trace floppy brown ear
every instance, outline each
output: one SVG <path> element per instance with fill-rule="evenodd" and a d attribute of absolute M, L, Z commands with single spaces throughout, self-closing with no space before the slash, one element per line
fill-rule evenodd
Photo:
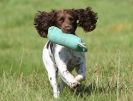
<path fill-rule="evenodd" d="M 48 33 L 48 29 L 49 27 L 54 25 L 55 17 L 54 17 L 56 13 L 55 11 L 47 12 L 43 11 L 39 11 L 36 15 L 34 19 L 34 24 L 36 29 L 40 36 L 46 38 Z"/>
<path fill-rule="evenodd" d="M 76 13 L 78 17 L 79 22 L 78 20 L 78 26 L 82 27 L 84 30 L 84 31 L 88 32 L 92 31 L 96 28 L 96 24 L 98 17 L 97 18 L 97 13 L 96 13 L 93 11 L 92 10 L 90 7 L 85 8 L 87 9 L 78 9 L 77 8 Z"/>

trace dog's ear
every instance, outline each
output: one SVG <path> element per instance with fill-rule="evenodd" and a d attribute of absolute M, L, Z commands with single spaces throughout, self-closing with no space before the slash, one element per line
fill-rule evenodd
<path fill-rule="evenodd" d="M 54 25 L 55 19 L 56 11 L 52 10 L 54 11 L 49 12 L 41 11 L 43 12 L 40 11 L 37 13 L 34 19 L 34 24 L 36 29 L 40 36 L 46 38 L 48 33 L 48 29 L 49 27 Z"/>
<path fill-rule="evenodd" d="M 75 10 L 78 20 L 78 26 L 82 27 L 84 30 L 84 31 L 89 32 L 95 29 L 97 20 L 98 19 L 97 15 L 98 14 L 93 11 L 92 10 L 90 7 L 85 8 L 87 9 L 77 9 Z"/>

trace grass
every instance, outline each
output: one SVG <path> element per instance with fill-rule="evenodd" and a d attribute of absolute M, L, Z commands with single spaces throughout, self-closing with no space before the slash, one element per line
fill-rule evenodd
<path fill-rule="evenodd" d="M 132 10 L 133 12 L 132 0 L 83 0 L 75 0 L 76 3 L 69 3 L 74 1 L 70 0 L 24 0 L 20 1 L 16 0 L 0 0 L 0 6 L 1 12 L 0 17 L 1 21 L 0 22 L 0 101 L 53 101 L 51 90 L 47 77 L 46 72 L 43 67 L 41 56 L 42 50 L 45 43 L 47 39 L 40 38 L 35 29 L 33 25 L 33 21 L 35 13 L 39 10 L 45 10 L 49 11 L 52 9 L 75 8 L 84 8 L 87 6 L 91 6 L 98 14 L 98 21 L 96 30 L 90 33 L 85 34 L 81 28 L 78 28 L 77 32 L 79 36 L 83 38 L 87 44 L 90 51 L 86 53 L 87 63 L 87 75 L 86 82 L 83 82 L 84 86 L 82 86 L 80 92 L 71 91 L 67 86 L 61 94 L 59 101 L 121 101 L 131 101 L 133 98 L 133 80 L 132 76 L 133 72 L 133 34 L 132 36 L 133 28 L 133 22 L 132 17 L 133 15 Z"/>

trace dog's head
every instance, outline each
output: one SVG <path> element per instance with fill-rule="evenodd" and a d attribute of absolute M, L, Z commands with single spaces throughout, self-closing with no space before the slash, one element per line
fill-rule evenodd
<path fill-rule="evenodd" d="M 55 26 L 59 28 L 64 32 L 67 33 L 71 33 L 75 34 L 75 31 L 78 25 L 79 26 L 81 27 L 85 30 L 83 31 L 89 32 L 95 29 L 97 20 L 97 13 L 96 13 L 89 7 L 85 9 L 72 9 L 58 10 L 54 10 L 50 12 L 40 11 L 37 13 L 34 19 L 34 23 L 35 27 L 36 28 L 38 32 L 41 37 L 47 37 L 48 29 L 51 26 Z"/>

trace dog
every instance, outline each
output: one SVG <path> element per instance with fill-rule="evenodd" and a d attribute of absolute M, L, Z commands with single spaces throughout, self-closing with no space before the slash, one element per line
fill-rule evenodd
<path fill-rule="evenodd" d="M 43 50 L 42 58 L 47 72 L 50 83 L 53 89 L 53 94 L 54 98 L 58 98 L 60 94 L 60 92 L 63 87 L 64 83 L 65 83 L 71 88 L 75 88 L 79 85 L 82 80 L 85 80 L 86 72 L 86 64 L 85 53 L 83 52 L 78 52 L 76 51 L 60 45 L 58 44 L 53 43 L 50 41 L 48 41 L 44 47 Z M 58 27 L 59 28 L 64 32 L 67 33 L 71 33 L 75 35 L 77 34 L 75 32 L 78 26 L 83 28 L 84 31 L 87 32 L 93 31 L 96 28 L 97 18 L 98 20 L 97 13 L 96 13 L 89 7 L 88 7 L 84 9 L 71 9 L 57 10 L 53 10 L 49 12 L 41 11 L 39 11 L 36 15 L 34 19 L 34 24 L 37 31 L 40 36 L 44 38 L 47 38 L 48 30 L 49 27 L 54 26 Z M 62 85 L 60 88 L 57 80 L 57 76 L 58 72 L 62 80 Z M 71 73 L 73 69 L 75 69 L 77 73 L 77 76 L 74 77 L 72 73 Z"/>

